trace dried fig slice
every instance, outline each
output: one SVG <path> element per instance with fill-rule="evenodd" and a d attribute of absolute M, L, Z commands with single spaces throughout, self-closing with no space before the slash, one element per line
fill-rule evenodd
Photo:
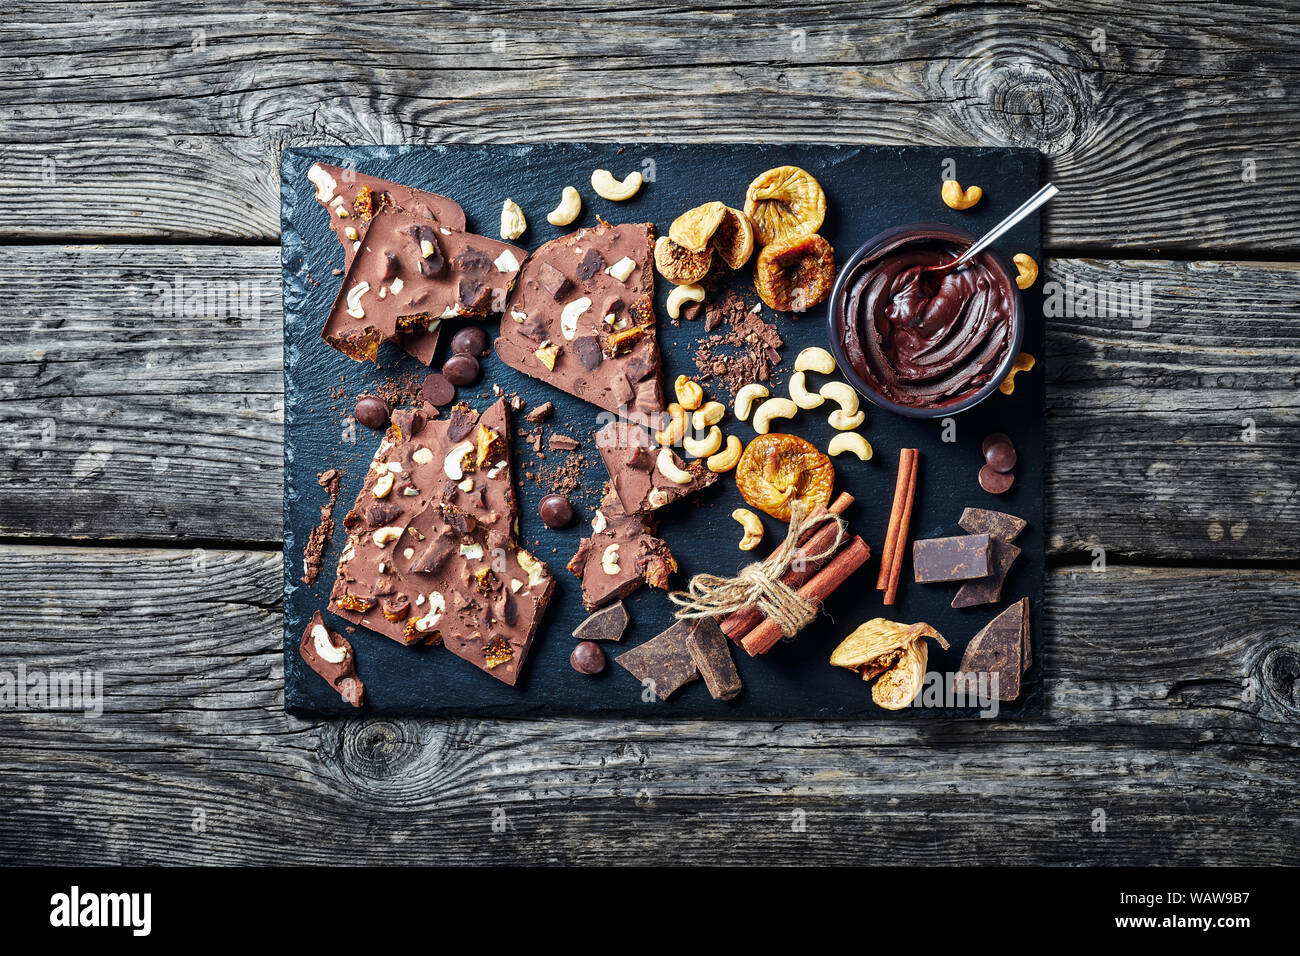
<path fill-rule="evenodd" d="M 657 239 L 654 249 L 654 259 L 657 270 L 667 280 L 678 285 L 689 285 L 697 283 L 706 275 L 711 264 L 713 255 L 712 250 L 707 249 L 703 252 L 693 252 L 676 243 L 667 236 L 661 236 Z"/>
<path fill-rule="evenodd" d="M 710 240 L 710 245 L 727 266 L 733 270 L 741 268 L 751 257 L 755 244 L 754 229 L 748 218 L 742 211 L 729 207 L 724 207 L 725 211 L 722 221 Z"/>
<path fill-rule="evenodd" d="M 822 236 L 814 234 L 785 241 L 778 241 L 763 247 L 758 257 L 755 272 L 755 288 L 762 301 L 775 311 L 803 311 L 816 305 L 826 298 L 832 288 L 835 272 L 833 247 Z"/>
<path fill-rule="evenodd" d="M 782 166 L 768 170 L 755 179 L 748 187 L 744 211 L 752 222 L 761 246 L 780 240 L 786 240 L 814 233 L 823 225 L 826 209 L 826 197 L 818 181 L 803 169 L 795 166 Z"/>
<path fill-rule="evenodd" d="M 669 237 L 674 242 L 692 252 L 702 253 L 708 249 L 709 241 L 721 223 L 726 213 L 726 206 L 721 202 L 713 201 L 691 209 L 679 216 L 670 226 Z"/>
<path fill-rule="evenodd" d="M 873 700 L 884 709 L 898 710 L 910 705 L 922 688 L 928 661 L 928 647 L 924 638 L 932 638 L 946 650 L 949 646 L 945 639 L 926 622 L 906 625 L 881 618 L 875 618 L 861 625 L 835 648 L 830 657 L 830 664 L 859 672 L 864 680 L 878 679 L 872 690 Z"/>
<path fill-rule="evenodd" d="M 834 482 L 834 468 L 829 458 L 804 439 L 794 435 L 769 433 L 757 436 L 746 448 L 736 468 L 736 481 L 742 496 L 751 507 L 757 508 L 782 521 L 790 521 L 792 503 L 797 500 L 803 502 L 807 514 L 815 508 L 829 503 Z"/>

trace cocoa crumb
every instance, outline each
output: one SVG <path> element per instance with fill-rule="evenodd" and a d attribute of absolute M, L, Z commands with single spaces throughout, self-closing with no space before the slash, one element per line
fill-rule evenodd
<path fill-rule="evenodd" d="M 533 423 L 540 423 L 550 418 L 553 414 L 555 410 L 553 402 L 547 401 L 533 409 L 525 415 L 526 420 Z"/>
<path fill-rule="evenodd" d="M 323 567 L 323 558 L 334 529 L 333 513 L 340 493 L 341 477 L 338 470 L 331 468 L 318 475 L 318 484 L 328 492 L 328 502 L 320 507 L 320 521 L 311 531 L 304 549 L 304 574 L 301 580 L 306 585 L 313 585 Z"/>
<path fill-rule="evenodd" d="M 728 290 L 719 301 L 707 307 L 704 314 L 704 329 L 709 334 L 697 340 L 694 358 L 701 381 L 718 380 L 734 395 L 743 385 L 756 381 L 770 381 L 772 370 L 781 360 L 780 350 L 785 344 L 775 325 L 766 321 L 733 290 Z"/>

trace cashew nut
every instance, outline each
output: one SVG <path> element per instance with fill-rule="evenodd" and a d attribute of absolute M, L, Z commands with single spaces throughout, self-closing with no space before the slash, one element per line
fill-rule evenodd
<path fill-rule="evenodd" d="M 511 199 L 507 198 L 503 204 L 501 215 L 500 232 L 502 239 L 509 240 L 518 239 L 527 230 L 527 221 L 521 208 Z"/>
<path fill-rule="evenodd" d="M 706 462 L 708 469 L 715 473 L 725 473 L 735 468 L 738 463 L 743 451 L 743 445 L 739 438 L 732 435 L 727 437 L 727 441 L 725 449 L 709 457 Z"/>
<path fill-rule="evenodd" d="M 1027 254 L 1019 253 L 1013 256 L 1013 262 L 1017 267 L 1019 273 L 1016 279 L 1016 284 L 1019 289 L 1024 290 L 1030 288 L 1035 282 L 1038 276 L 1039 269 L 1035 260 Z"/>
<path fill-rule="evenodd" d="M 620 569 L 618 557 L 619 544 L 610 544 L 604 551 L 602 555 L 601 566 L 605 574 L 612 576 L 617 575 Z"/>
<path fill-rule="evenodd" d="M 748 420 L 755 401 L 759 399 L 766 399 L 770 394 L 769 388 L 759 383 L 750 383 L 741 387 L 736 394 L 734 402 L 734 408 L 737 418 L 742 421 Z"/>
<path fill-rule="evenodd" d="M 591 184 L 594 191 L 603 198 L 612 201 L 625 201 L 635 195 L 639 190 L 642 184 L 642 177 L 640 172 L 635 171 L 629 174 L 621 181 L 617 180 L 608 169 L 598 169 L 593 172 L 591 179 Z"/>
<path fill-rule="evenodd" d="M 727 411 L 722 403 L 715 401 L 710 401 L 705 403 L 692 414 L 692 424 L 698 431 L 721 421 Z"/>
<path fill-rule="evenodd" d="M 338 664 L 343 662 L 347 655 L 346 648 L 333 645 L 326 628 L 322 625 L 315 625 L 312 629 L 313 647 L 318 657 L 332 664 Z"/>
<path fill-rule="evenodd" d="M 466 440 L 457 444 L 449 451 L 444 460 L 443 469 L 446 476 L 452 480 L 459 481 L 464 477 L 463 462 L 466 456 L 475 449 L 474 442 Z"/>
<path fill-rule="evenodd" d="M 555 209 L 550 212 L 547 217 L 549 223 L 556 226 L 564 226 L 572 223 L 580 213 L 582 204 L 581 197 L 575 187 L 567 186 L 563 188 L 560 202 Z"/>
<path fill-rule="evenodd" d="M 850 431 L 860 426 L 865 420 L 865 412 L 859 411 L 855 414 L 848 414 L 842 409 L 837 409 L 828 416 L 828 423 L 838 431 Z"/>
<path fill-rule="evenodd" d="M 687 411 L 692 411 L 699 408 L 703 401 L 703 392 L 698 383 L 684 375 L 679 375 L 674 383 L 674 390 L 680 406 Z"/>
<path fill-rule="evenodd" d="M 811 347 L 802 350 L 795 359 L 794 369 L 798 372 L 814 371 L 823 374 L 833 374 L 836 369 L 836 363 L 834 358 L 828 350 L 818 347 Z"/>
<path fill-rule="evenodd" d="M 978 186 L 971 186 L 963 190 L 959 182 L 955 180 L 944 180 L 941 190 L 941 196 L 946 205 L 956 210 L 964 210 L 975 206 L 980 200 L 982 196 L 982 188 Z"/>
<path fill-rule="evenodd" d="M 780 398 L 770 398 L 765 401 L 754 411 L 752 424 L 755 431 L 760 434 L 768 434 L 772 420 L 780 418 L 789 419 L 794 417 L 798 409 L 794 402 L 788 399 Z"/>
<path fill-rule="evenodd" d="M 732 511 L 732 518 L 740 523 L 744 530 L 744 534 L 739 544 L 740 550 L 745 551 L 753 550 L 762 540 L 764 533 L 764 527 L 756 514 L 749 509 L 739 508 Z"/>
<path fill-rule="evenodd" d="M 819 393 L 807 391 L 805 383 L 805 372 L 796 370 L 791 377 L 789 384 L 789 392 L 792 399 L 799 408 L 809 410 L 817 408 L 825 402 L 825 398 Z"/>
<path fill-rule="evenodd" d="M 845 453 L 853 454 L 863 461 L 871 460 L 873 453 L 872 447 L 860 433 L 849 431 L 844 431 L 833 436 L 828 444 L 827 453 L 832 457 Z"/>
<path fill-rule="evenodd" d="M 851 386 L 842 382 L 834 381 L 824 384 L 818 393 L 824 398 L 838 403 L 845 415 L 851 416 L 859 410 L 859 395 Z"/>
<path fill-rule="evenodd" d="M 686 452 L 693 457 L 698 458 L 711 456 L 718 452 L 722 445 L 722 434 L 720 428 L 716 425 L 711 426 L 703 439 L 697 440 L 688 435 L 683 440 L 683 447 Z"/>
<path fill-rule="evenodd" d="M 675 286 L 668 296 L 666 308 L 670 318 L 676 319 L 680 317 L 681 308 L 687 301 L 700 302 L 704 299 L 705 291 L 701 286 L 693 284 Z"/>
<path fill-rule="evenodd" d="M 390 492 L 394 483 L 394 474 L 390 471 L 385 471 L 376 480 L 372 489 L 372 494 L 374 498 L 381 499 L 387 496 Z"/>
<path fill-rule="evenodd" d="M 691 473 L 676 466 L 675 457 L 669 448 L 661 448 L 657 460 L 657 470 L 670 480 L 679 485 L 689 484 L 692 479 Z"/>
<path fill-rule="evenodd" d="M 378 528 L 372 535 L 372 540 L 378 547 L 383 547 L 401 537 L 403 531 L 402 527 L 392 526 Z"/>
<path fill-rule="evenodd" d="M 686 411 L 676 402 L 669 404 L 666 412 L 669 417 L 668 425 L 663 429 L 655 433 L 654 437 L 657 444 L 662 445 L 673 445 L 684 436 L 687 418 Z"/>

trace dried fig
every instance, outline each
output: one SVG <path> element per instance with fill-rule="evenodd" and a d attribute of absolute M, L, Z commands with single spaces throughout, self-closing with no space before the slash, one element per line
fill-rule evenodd
<path fill-rule="evenodd" d="M 833 247 L 822 237 L 816 234 L 785 241 L 777 241 L 765 246 L 758 256 L 755 273 L 755 288 L 762 301 L 775 311 L 803 311 L 816 305 L 826 298 L 832 288 L 835 272 Z"/>
<path fill-rule="evenodd" d="M 737 485 L 746 503 L 782 521 L 789 521 L 793 502 L 797 500 L 803 502 L 806 513 L 829 503 L 834 480 L 834 468 L 829 458 L 803 438 L 787 434 L 762 434 L 753 439 L 746 448 L 736 468 Z"/>
<path fill-rule="evenodd" d="M 779 240 L 787 240 L 814 233 L 823 225 L 826 209 L 826 197 L 818 181 L 803 169 L 795 166 L 781 166 L 767 171 L 755 179 L 748 187 L 744 211 L 754 226 L 759 244 L 764 246 Z"/>
<path fill-rule="evenodd" d="M 723 220 L 727 207 L 721 202 L 713 201 L 691 209 L 679 216 L 670 226 L 669 237 L 674 242 L 692 252 L 702 253 L 708 249 L 709 241 Z"/>
<path fill-rule="evenodd" d="M 701 253 L 692 252 L 665 236 L 659 236 L 654 248 L 654 257 L 656 268 L 665 279 L 677 285 L 691 285 L 699 282 L 707 273 L 712 261 L 712 251 L 707 249 Z"/>
<path fill-rule="evenodd" d="M 748 218 L 742 211 L 726 206 L 723 219 L 709 242 L 712 248 L 728 267 L 734 270 L 743 267 L 753 253 L 755 242 L 754 229 Z"/>
<path fill-rule="evenodd" d="M 897 710 L 907 707 L 921 690 L 928 661 L 928 646 L 923 638 L 934 638 L 945 650 L 949 646 L 943 637 L 929 625 L 922 622 L 908 626 L 879 617 L 864 623 L 842 641 L 831 654 L 830 661 L 832 665 L 859 672 L 864 680 L 879 678 L 872 690 L 873 700 L 884 709 Z"/>

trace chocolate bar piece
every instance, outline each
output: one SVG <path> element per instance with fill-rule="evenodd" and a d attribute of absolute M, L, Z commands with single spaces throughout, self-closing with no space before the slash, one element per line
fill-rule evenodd
<path fill-rule="evenodd" d="M 496 352 L 507 365 L 616 414 L 646 417 L 663 411 L 663 387 L 653 303 L 653 264 L 654 226 L 650 223 L 614 225 L 601 221 L 597 227 L 585 228 L 542 245 L 529 257 L 502 317 Z"/>
<path fill-rule="evenodd" d="M 952 608 L 961 608 L 999 602 L 1001 598 L 1002 589 L 1012 564 L 1022 552 L 1017 546 L 1001 539 L 991 538 L 992 557 L 990 574 L 985 578 L 969 581 L 961 586 L 951 602 Z"/>
<path fill-rule="evenodd" d="M 668 629 L 645 643 L 619 656 L 615 661 L 627 670 L 661 700 L 666 700 L 680 688 L 698 677 L 698 671 L 685 642 L 692 629 L 691 621 L 679 621 Z"/>
<path fill-rule="evenodd" d="M 315 611 L 301 638 L 299 650 L 300 656 L 310 668 L 323 678 L 339 693 L 343 700 L 355 707 L 361 707 L 364 700 L 364 684 L 355 674 L 355 655 L 349 642 L 341 635 L 328 629 L 325 625 L 320 611 Z"/>
<path fill-rule="evenodd" d="M 961 528 L 971 534 L 985 534 L 1011 544 L 1026 526 L 1028 522 L 1016 516 L 992 510 L 973 508 L 965 508 L 958 524 Z"/>
<path fill-rule="evenodd" d="M 343 521 L 350 535 L 340 559 L 331 598 L 332 612 L 404 644 L 438 643 L 508 684 L 515 685 L 555 583 L 547 566 L 518 545 L 513 534 L 518 509 L 511 480 L 508 412 L 503 398 L 480 414 L 464 403 L 454 406 L 445 418 L 432 418 L 438 413 L 430 406 L 397 410 L 367 473 L 354 506 Z"/>
<path fill-rule="evenodd" d="M 572 636 L 579 641 L 621 641 L 629 622 L 629 617 L 626 607 L 621 600 L 591 614 L 574 629 Z"/>
<path fill-rule="evenodd" d="M 608 423 L 596 433 L 595 440 L 610 477 L 613 488 L 628 513 L 638 514 L 653 511 L 711 485 L 717 480 L 718 475 L 708 469 L 703 459 L 686 463 L 668 447 L 657 447 L 648 431 L 633 422 L 619 420 Z M 687 480 L 682 483 L 678 479 L 684 474 Z"/>
<path fill-rule="evenodd" d="M 581 580 L 584 605 L 589 611 L 627 596 L 646 584 L 664 590 L 668 589 L 670 576 L 678 567 L 666 543 L 655 536 L 653 523 L 646 517 L 627 513 L 616 495 L 608 490 L 593 519 L 593 535 L 583 539 L 566 567 Z"/>
<path fill-rule="evenodd" d="M 429 340 L 446 317 L 483 317 L 500 310 L 512 288 L 527 252 L 516 246 L 454 229 L 395 208 L 387 208 L 376 214 L 338 293 L 321 335 L 327 343 L 357 361 L 376 361 L 379 343 L 398 340 L 399 335 L 417 335 L 405 344 L 416 348 L 418 359 L 431 360 L 436 337 Z"/>
<path fill-rule="evenodd" d="M 742 683 L 729 650 L 728 640 L 715 621 L 709 618 L 692 619 L 692 627 L 686 638 L 686 646 L 697 669 L 703 678 L 713 699 L 728 700 L 735 698 L 742 688 Z"/>
<path fill-rule="evenodd" d="M 372 220 L 377 213 L 388 206 L 396 207 L 419 217 L 435 221 L 449 228 L 462 231 L 467 227 L 464 210 L 452 200 L 443 196 L 328 164 L 317 162 L 308 170 L 307 177 L 316 189 L 315 199 L 330 212 L 330 224 L 344 250 L 344 270 L 350 266 Z"/>
<path fill-rule="evenodd" d="M 913 547 L 913 561 L 915 580 L 919 583 L 939 583 L 988 577 L 991 569 L 990 558 L 990 537 L 986 534 L 915 540 Z"/>
<path fill-rule="evenodd" d="M 1028 638 L 1029 601 L 1026 597 L 1007 608 L 984 627 L 972 640 L 965 650 L 958 675 L 979 674 L 998 675 L 998 699 L 1005 701 L 1016 700 L 1020 695 L 1021 677 L 1029 659 L 1026 650 Z"/>

